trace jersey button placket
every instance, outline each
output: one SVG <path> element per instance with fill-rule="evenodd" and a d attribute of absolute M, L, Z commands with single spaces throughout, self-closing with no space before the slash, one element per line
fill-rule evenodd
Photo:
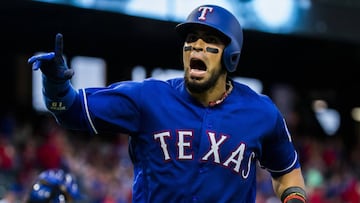
<path fill-rule="evenodd" d="M 208 143 L 209 145 L 207 135 L 208 132 L 213 130 L 214 124 L 214 120 L 212 117 L 212 110 L 211 108 L 207 108 L 205 112 L 205 114 L 203 118 L 203 131 L 202 129 L 203 134 L 200 145 L 200 151 L 208 150 L 209 146 L 208 147 Z M 205 174 L 208 169 L 208 167 L 206 163 L 201 163 L 199 167 L 198 172 L 200 174 Z"/>
<path fill-rule="evenodd" d="M 207 114 L 205 118 L 206 120 L 205 119 L 206 124 L 206 128 L 208 128 L 205 130 L 211 130 L 213 128 L 213 124 L 214 122 L 211 116 L 212 112 L 211 108 L 207 108 L 206 113 Z"/>

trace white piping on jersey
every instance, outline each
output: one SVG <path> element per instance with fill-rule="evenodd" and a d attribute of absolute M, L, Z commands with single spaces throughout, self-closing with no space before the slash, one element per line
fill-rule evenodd
<path fill-rule="evenodd" d="M 82 89 L 83 96 L 84 100 L 84 105 L 87 118 L 91 126 L 93 131 L 94 131 L 95 134 L 99 134 L 98 133 L 91 119 L 88 108 L 87 102 L 87 98 L 85 93 L 85 89 Z"/>
<path fill-rule="evenodd" d="M 286 132 L 288 136 L 289 141 L 292 142 L 292 137 L 291 139 L 290 133 L 287 126 L 285 119 L 283 117 L 283 121 Z"/>
<path fill-rule="evenodd" d="M 297 155 L 298 157 L 296 150 L 295 153 L 295 158 L 292 164 L 288 167 L 282 170 L 272 170 L 267 168 L 268 171 L 273 172 L 280 173 L 278 172 L 283 172 L 294 166 L 297 160 Z"/>

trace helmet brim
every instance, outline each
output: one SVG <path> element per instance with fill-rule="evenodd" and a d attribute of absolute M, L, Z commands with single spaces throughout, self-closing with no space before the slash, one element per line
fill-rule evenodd
<path fill-rule="evenodd" d="M 199 22 L 184 22 L 186 23 L 181 23 L 176 26 L 175 29 L 182 39 L 185 40 L 188 34 L 194 32 L 195 30 L 202 29 L 207 29 L 212 31 L 213 32 L 223 40 L 226 45 L 230 43 L 231 39 L 220 30 L 214 28 L 204 23 L 205 24 L 203 24 Z"/>

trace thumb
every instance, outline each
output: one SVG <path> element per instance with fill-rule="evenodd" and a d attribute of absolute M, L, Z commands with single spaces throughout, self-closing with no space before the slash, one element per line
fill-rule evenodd
<path fill-rule="evenodd" d="M 64 78 L 67 79 L 71 79 L 74 74 L 74 71 L 72 69 L 68 69 L 64 71 Z"/>

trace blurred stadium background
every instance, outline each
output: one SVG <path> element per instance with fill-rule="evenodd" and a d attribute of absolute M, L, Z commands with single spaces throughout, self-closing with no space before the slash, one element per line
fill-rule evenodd
<path fill-rule="evenodd" d="M 300 154 L 311 203 L 360 203 L 360 80 L 359 76 L 360 60 L 360 2 L 356 0 L 224 0 L 220 1 L 160 0 L 51 0 L 46 1 L 1 1 L 0 6 L 1 29 L 0 34 L 0 56 L 2 96 L 0 102 L 0 200 L 14 198 L 11 202 L 20 202 L 34 177 L 42 170 L 55 167 L 66 168 L 77 175 L 86 198 L 83 202 L 98 203 L 129 203 L 131 198 L 132 168 L 127 152 L 127 135 L 104 135 L 93 137 L 59 128 L 50 114 L 43 109 L 39 80 L 39 72 L 33 72 L 27 62 L 27 58 L 40 51 L 52 51 L 54 44 L 55 33 L 61 32 L 64 36 L 64 51 L 71 66 L 76 72 L 73 82 L 76 87 L 96 85 L 105 85 L 122 80 L 140 80 L 147 77 L 165 78 L 181 74 L 181 42 L 174 31 L 174 26 L 185 18 L 187 13 L 198 4 L 213 3 L 226 7 L 236 14 L 244 28 L 244 45 L 238 70 L 231 76 L 248 84 L 257 91 L 269 95 L 279 107 L 286 118 Z M 259 169 L 257 203 L 276 203 L 268 174 Z"/>

